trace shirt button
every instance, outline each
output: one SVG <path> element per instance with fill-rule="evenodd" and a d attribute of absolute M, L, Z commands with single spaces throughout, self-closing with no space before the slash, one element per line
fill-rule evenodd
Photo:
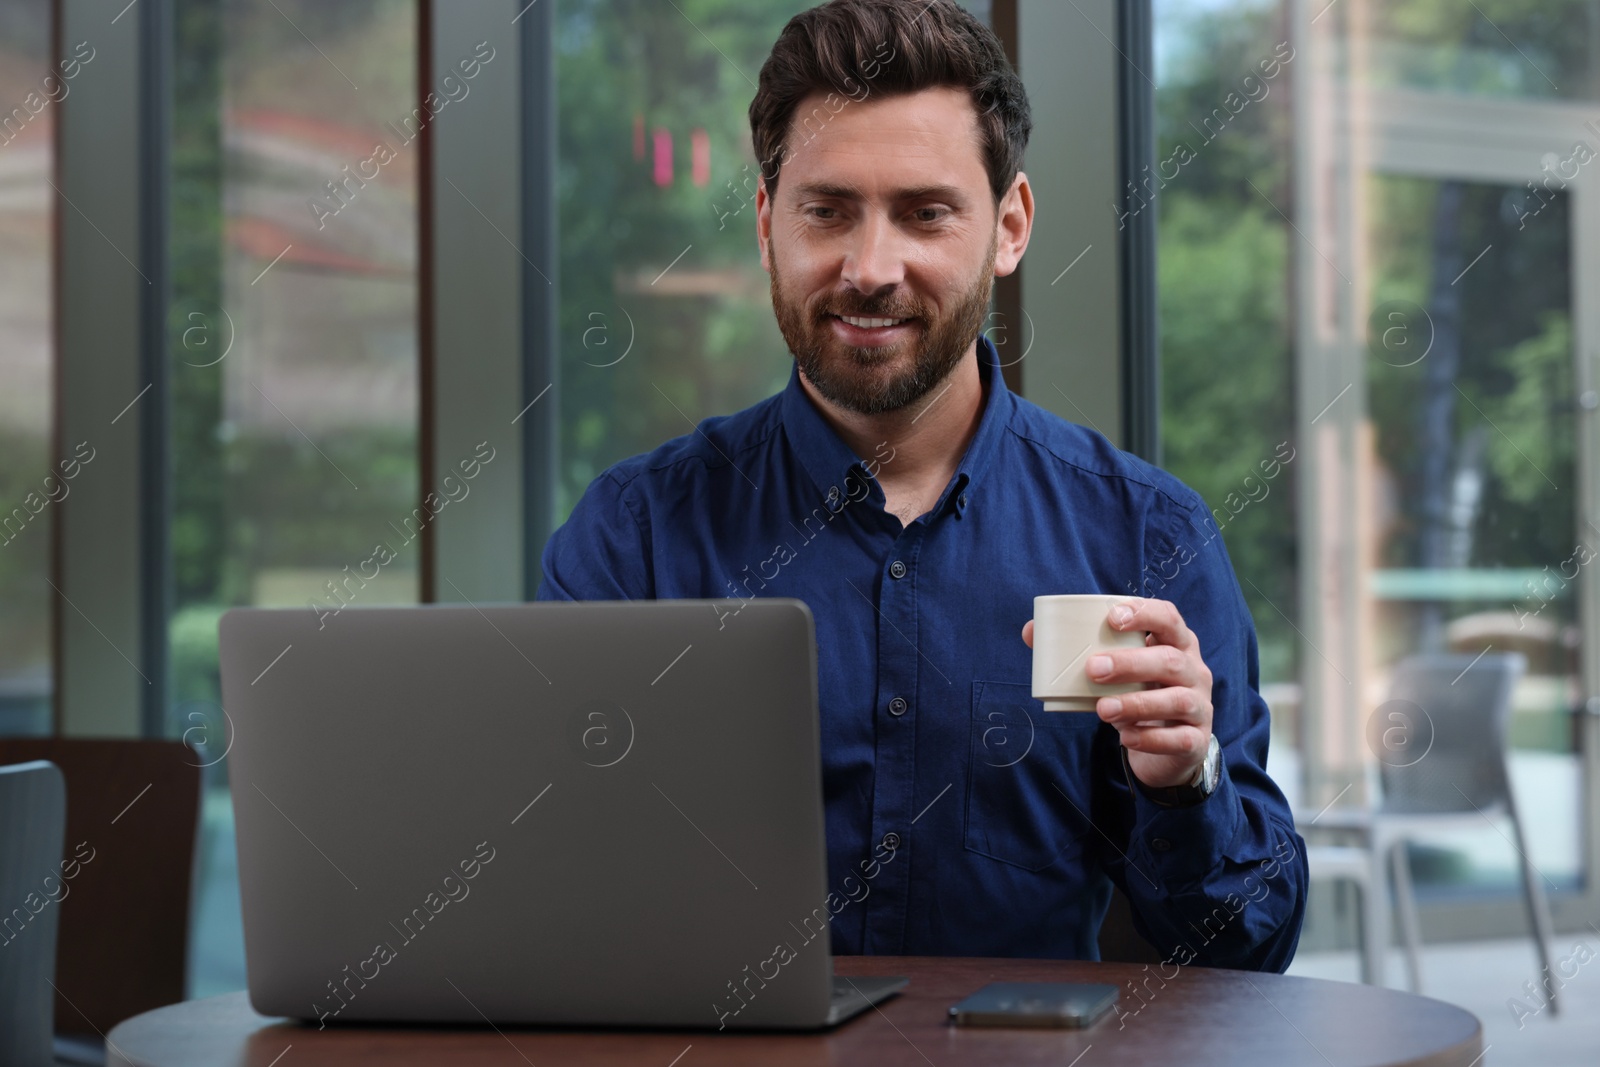
<path fill-rule="evenodd" d="M 891 715 L 895 716 L 899 716 L 904 714 L 908 706 L 907 702 L 903 697 L 897 696 L 889 702 L 888 709 Z"/>
<path fill-rule="evenodd" d="M 907 567 L 901 560 L 894 560 L 889 567 L 889 572 L 892 578 L 899 579 L 904 577 L 907 572 Z"/>
<path fill-rule="evenodd" d="M 1173 846 L 1167 838 L 1152 838 L 1151 845 L 1152 849 L 1157 852 L 1169 852 Z"/>
<path fill-rule="evenodd" d="M 966 493 L 962 492 L 959 496 L 957 502 L 959 507 L 964 508 L 966 507 L 968 498 Z"/>
<path fill-rule="evenodd" d="M 894 832 L 888 832 L 882 839 L 881 843 L 883 848 L 889 851 L 894 851 L 899 847 L 901 840 L 898 834 Z"/>

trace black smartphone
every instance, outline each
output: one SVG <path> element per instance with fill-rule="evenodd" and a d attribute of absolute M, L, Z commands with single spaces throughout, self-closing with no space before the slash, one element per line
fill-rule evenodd
<path fill-rule="evenodd" d="M 1107 984 L 1044 982 L 991 983 L 949 1008 L 949 1018 L 960 1026 L 1087 1028 L 1111 1010 L 1117 1001 L 1118 987 Z"/>

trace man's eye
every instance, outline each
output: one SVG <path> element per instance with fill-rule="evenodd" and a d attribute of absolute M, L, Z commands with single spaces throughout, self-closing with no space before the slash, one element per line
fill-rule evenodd
<path fill-rule="evenodd" d="M 940 221 L 950 213 L 945 209 L 934 207 L 925 207 L 914 212 L 917 221 L 928 223 Z"/>
<path fill-rule="evenodd" d="M 808 209 L 808 213 L 821 220 L 832 220 L 836 215 L 836 210 L 830 207 L 816 206 Z"/>

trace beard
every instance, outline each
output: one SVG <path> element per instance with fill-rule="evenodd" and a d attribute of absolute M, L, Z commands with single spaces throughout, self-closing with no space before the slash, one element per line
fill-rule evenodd
<path fill-rule="evenodd" d="M 854 295 L 831 294 L 809 313 L 800 297 L 790 301 L 783 292 L 775 253 L 772 258 L 771 297 L 780 330 L 801 371 L 823 397 L 841 408 L 869 416 L 899 410 L 923 397 L 950 374 L 976 338 L 988 311 L 998 239 L 992 238 L 983 268 L 947 317 L 934 320 L 927 306 L 914 298 L 893 295 L 876 300 Z M 862 347 L 846 344 L 835 335 L 831 320 L 835 316 L 907 319 L 920 328 L 916 336 L 884 346 Z"/>

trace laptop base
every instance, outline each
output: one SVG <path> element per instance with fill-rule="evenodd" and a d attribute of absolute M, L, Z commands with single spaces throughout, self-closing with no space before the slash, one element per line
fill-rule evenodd
<path fill-rule="evenodd" d="M 907 986 L 909 980 L 904 977 L 850 977 L 835 975 L 832 980 L 832 995 L 826 1025 L 831 1027 L 841 1023 L 896 994 Z"/>

